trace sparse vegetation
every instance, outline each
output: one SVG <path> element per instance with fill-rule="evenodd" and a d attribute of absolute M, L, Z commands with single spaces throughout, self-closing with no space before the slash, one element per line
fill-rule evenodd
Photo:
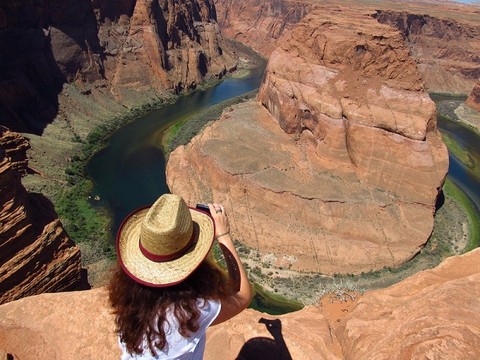
<path fill-rule="evenodd" d="M 76 133 L 72 140 L 78 143 L 79 149 L 70 159 L 69 166 L 64 170 L 68 186 L 57 189 L 54 198 L 55 207 L 65 229 L 71 238 L 82 248 L 82 259 L 84 266 L 88 265 L 100 260 L 115 258 L 115 247 L 111 232 L 111 216 L 106 210 L 93 206 L 90 197 L 91 190 L 93 186 L 92 182 L 85 177 L 85 167 L 90 157 L 104 147 L 112 133 L 122 126 L 156 108 L 163 106 L 162 102 L 157 104 L 147 104 L 131 110 L 123 115 L 117 117 L 94 128 L 83 141 Z"/>
<path fill-rule="evenodd" d="M 176 123 L 166 130 L 164 134 L 164 149 L 167 159 L 171 152 L 179 146 L 187 144 L 194 136 L 201 132 L 202 129 L 209 123 L 219 118 L 224 110 L 225 108 L 248 100 L 254 97 L 259 92 L 255 90 L 243 95 L 224 101 L 205 110 L 197 113 L 193 116 Z"/>

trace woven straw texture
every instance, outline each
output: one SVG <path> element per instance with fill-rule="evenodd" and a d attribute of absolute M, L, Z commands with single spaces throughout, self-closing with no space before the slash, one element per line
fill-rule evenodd
<path fill-rule="evenodd" d="M 207 256 L 212 246 L 214 233 L 214 223 L 210 216 L 195 209 L 186 207 L 186 212 L 191 216 L 183 216 L 178 211 L 180 218 L 176 218 L 174 213 L 154 213 L 158 210 L 155 203 L 152 208 L 143 209 L 134 213 L 124 221 L 117 237 L 117 250 L 120 263 L 129 276 L 135 280 L 148 286 L 159 287 L 172 285 L 180 282 L 189 276 Z M 150 260 L 143 255 L 140 249 L 139 243 L 142 235 L 142 245 L 150 252 L 161 255 L 167 255 L 175 252 L 182 248 L 190 239 L 192 231 L 196 233 L 193 245 L 178 259 L 162 262 L 157 262 Z M 154 227 L 154 221 L 145 221 L 150 210 L 149 219 L 158 218 L 166 219 L 160 230 Z M 166 242 L 153 240 L 155 233 L 161 239 L 171 239 Z M 177 236 L 179 241 L 169 241 Z M 172 231 L 175 227 L 179 232 Z"/>

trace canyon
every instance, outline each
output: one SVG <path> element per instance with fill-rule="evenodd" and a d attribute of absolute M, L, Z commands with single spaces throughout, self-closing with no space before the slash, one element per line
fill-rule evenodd
<path fill-rule="evenodd" d="M 238 58 L 233 48 L 223 38 L 216 22 L 213 3 L 190 1 L 88 1 L 39 1 L 34 3 L 18 0 L 0 4 L 0 96 L 0 117 L 2 153 L 2 210 L 1 245 L 2 249 L 0 302 L 10 301 L 24 296 L 53 291 L 70 290 L 80 285 L 81 271 L 80 251 L 64 230 L 51 202 L 71 185 L 65 170 L 80 153 L 92 130 L 115 122 L 119 118 L 130 118 L 139 113 L 136 108 L 140 105 L 150 108 L 175 98 L 176 94 L 194 89 L 206 82 L 217 80 L 237 67 Z M 27 134 L 27 140 L 13 131 Z"/>
<path fill-rule="evenodd" d="M 190 204 L 202 199 L 212 199 L 226 203 L 225 208 L 233 219 L 232 234 L 240 242 L 257 251 L 263 262 L 268 262 L 272 267 L 326 274 L 358 274 L 387 267 L 395 267 L 409 260 L 420 251 L 432 232 L 436 200 L 448 170 L 448 154 L 436 126 L 435 105 L 424 90 L 420 75 L 400 34 L 390 26 L 380 24 L 370 14 L 344 10 L 334 14 L 316 10 L 308 14 L 270 56 L 257 100 L 230 108 L 221 118 L 186 145 L 171 152 L 167 167 L 167 179 L 170 190 L 184 197 Z"/>
<path fill-rule="evenodd" d="M 360 1 L 358 7 L 297 1 L 215 2 L 177 1 L 80 1 L 28 2 L 16 0 L 0 6 L 0 43 L 2 47 L 0 124 L 27 134 L 28 140 L 4 127 L 0 131 L 0 250 L 0 290 L 4 304 L 0 308 L 0 358 L 118 358 L 119 352 L 104 288 L 78 292 L 32 295 L 73 289 L 81 277 L 80 251 L 63 229 L 50 201 L 34 191 L 67 188 L 64 170 L 92 129 L 134 109 L 137 103 L 152 104 L 221 77 L 238 66 L 237 53 L 221 35 L 216 18 L 225 35 L 248 44 L 270 60 L 258 98 L 229 108 L 189 144 L 171 154 L 167 174 L 171 189 L 192 202 L 215 198 L 225 203 L 235 237 L 262 254 L 259 261 L 273 267 L 330 274 L 365 271 L 402 264 L 421 250 L 431 231 L 437 196 L 448 167 L 447 153 L 437 130 L 435 107 L 425 91 L 446 91 L 471 95 L 466 103 L 474 110 L 478 103 L 478 24 L 468 21 L 477 8 L 442 4 L 455 18 L 446 20 L 441 7 L 431 3 L 426 16 L 418 3 L 409 2 L 409 15 L 388 2 L 379 9 Z M 440 358 L 475 359 L 479 357 L 480 323 L 478 308 L 479 249 L 447 259 L 435 269 L 421 272 L 389 288 L 346 296 L 351 300 L 327 298 L 296 313 L 273 317 L 250 309 L 230 321 L 209 330 L 205 359 L 234 359 L 265 351 L 297 359 L 401 359 Z"/>

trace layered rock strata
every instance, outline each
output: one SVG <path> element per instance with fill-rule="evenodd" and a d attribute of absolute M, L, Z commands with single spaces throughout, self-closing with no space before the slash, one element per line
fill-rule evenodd
<path fill-rule="evenodd" d="M 66 1 L 37 1 L 15 0 L 0 4 L 0 45 L 2 52 L 0 63 L 0 93 L 2 100 L 0 107 L 1 123 L 15 131 L 42 133 L 44 126 L 55 118 L 59 110 L 59 96 L 65 83 L 75 83 L 84 96 L 98 91 L 111 101 L 130 106 L 153 101 L 170 93 L 194 88 L 206 79 L 220 77 L 236 65 L 235 56 L 224 41 L 217 26 L 215 10 L 212 2 L 190 0 L 178 1 L 168 0 L 160 1 L 148 0 Z M 60 99 L 72 105 L 81 100 L 73 98 Z"/>
<path fill-rule="evenodd" d="M 80 251 L 64 231 L 51 202 L 40 194 L 28 193 L 21 183 L 20 173 L 25 172 L 27 163 L 23 156 L 28 144 L 26 139 L 3 128 L 0 131 L 0 202 L 1 207 L 0 218 L 0 304 L 34 294 L 72 289 L 79 284 L 81 266 Z"/>
<path fill-rule="evenodd" d="M 351 2 L 343 1 L 325 1 L 321 2 L 280 0 L 281 1 L 250 1 L 234 2 L 230 0 L 216 0 L 218 20 L 224 35 L 245 42 L 262 54 L 268 57 L 277 46 L 281 36 L 287 35 L 304 16 L 313 9 L 332 14 L 352 10 L 360 12 L 368 11 L 381 22 L 397 28 L 406 40 L 413 56 L 419 64 L 419 70 L 426 84 L 428 91 L 439 92 L 469 94 L 474 84 L 478 82 L 480 65 L 478 40 L 480 32 L 478 18 L 478 8 L 473 5 L 461 5 L 451 2 L 420 1 L 402 2 L 403 11 L 395 11 L 398 7 L 398 1 L 385 1 L 374 3 L 366 1 Z"/>
<path fill-rule="evenodd" d="M 303 18 L 314 5 L 308 2 L 283 0 L 269 1 L 264 0 L 260 1 L 249 1 L 215 0 L 215 4 L 218 16 L 218 22 L 222 30 L 222 34 L 227 37 L 234 39 L 248 45 L 263 55 L 268 57 L 277 47 L 277 41 L 285 34 L 291 31 L 295 25 L 303 19 Z"/>
<path fill-rule="evenodd" d="M 392 25 L 400 31 L 406 40 L 412 52 L 412 56 L 419 62 L 419 69 L 427 85 L 429 91 L 438 92 L 469 94 L 474 85 L 480 78 L 480 44 L 478 40 L 480 36 L 480 26 L 463 22 L 459 22 L 451 18 L 438 18 L 431 16 L 392 11 L 378 11 L 375 15 L 379 22 Z"/>
<path fill-rule="evenodd" d="M 311 12 L 293 31 L 291 37 L 271 55 L 257 102 L 246 103 L 224 112 L 222 118 L 185 146 L 173 151 L 167 165 L 167 181 L 172 192 L 182 195 L 191 203 L 209 200 L 223 201 L 231 215 L 233 237 L 260 252 L 262 259 L 272 265 L 327 274 L 342 273 L 359 273 L 388 266 L 396 266 L 412 258 L 423 246 L 431 234 L 436 199 L 448 169 L 447 151 L 436 128 L 435 105 L 424 91 L 420 76 L 400 34 L 389 26 L 379 24 L 367 14 L 342 13 L 331 16 L 321 12 Z"/>
<path fill-rule="evenodd" d="M 275 317 L 249 309 L 225 323 L 212 327 L 208 330 L 205 359 L 248 359 L 252 358 L 299 359 L 354 359 L 391 359 L 406 360 L 430 358 L 435 359 L 477 359 L 480 355 L 480 314 L 478 310 L 478 299 L 480 295 L 480 250 L 475 250 L 465 255 L 450 258 L 435 269 L 419 273 L 408 279 L 387 289 L 368 292 L 356 300 L 356 304 L 337 304 L 338 313 L 329 311 L 330 306 L 308 307 L 296 312 Z M 0 353 L 12 354 L 14 359 L 119 359 L 120 353 L 114 327 L 113 316 L 108 305 L 106 290 L 101 288 L 82 292 L 47 294 L 27 298 L 0 306 Z M 58 329 L 62 329 L 62 336 L 58 336 Z"/>

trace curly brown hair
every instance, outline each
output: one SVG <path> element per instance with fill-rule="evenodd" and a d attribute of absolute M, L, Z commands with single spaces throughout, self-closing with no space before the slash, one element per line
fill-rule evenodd
<path fill-rule="evenodd" d="M 220 300 L 230 295 L 231 290 L 225 273 L 211 260 L 207 258 L 187 279 L 176 285 L 159 288 L 149 287 L 136 282 L 128 276 L 118 264 L 112 274 L 108 288 L 109 292 L 109 300 L 115 316 L 116 329 L 121 341 L 126 345 L 127 350 L 132 354 L 143 354 L 142 346 L 145 335 L 152 356 L 157 356 L 157 350 L 162 350 L 167 344 L 164 328 L 164 325 L 167 321 L 167 309 L 173 309 L 173 315 L 178 319 L 179 325 L 178 331 L 184 338 L 199 329 L 198 321 L 200 314 L 197 304 L 198 299 L 209 300 Z"/>

